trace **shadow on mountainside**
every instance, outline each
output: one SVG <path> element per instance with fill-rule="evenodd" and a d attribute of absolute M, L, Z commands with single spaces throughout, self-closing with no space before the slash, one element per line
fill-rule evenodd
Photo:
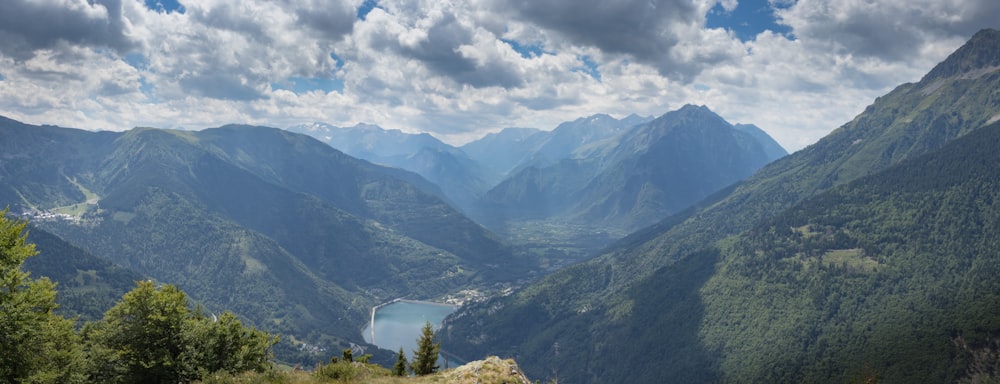
<path fill-rule="evenodd" d="M 720 254 L 717 249 L 711 248 L 694 253 L 670 266 L 662 268 L 630 290 L 629 295 L 633 303 L 632 312 L 619 322 L 609 332 L 614 337 L 606 338 L 610 342 L 602 346 L 598 345 L 596 352 L 603 355 L 604 364 L 591 367 L 586 376 L 574 381 L 587 381 L 607 383 L 620 382 L 674 382 L 678 383 L 711 382 L 720 380 L 717 357 L 705 348 L 699 337 L 699 329 L 705 312 L 699 290 L 715 273 Z"/>

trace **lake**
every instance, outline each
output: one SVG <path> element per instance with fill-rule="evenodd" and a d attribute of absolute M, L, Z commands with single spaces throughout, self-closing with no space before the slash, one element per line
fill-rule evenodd
<path fill-rule="evenodd" d="M 408 359 L 411 359 L 413 350 L 417 349 L 417 341 L 421 334 L 421 330 L 427 321 L 431 322 L 437 331 L 444 318 L 459 308 L 455 306 L 436 303 L 412 301 L 398 301 L 384 306 L 377 309 L 374 316 L 374 333 L 370 322 L 364 329 L 363 336 L 366 342 L 373 344 L 383 349 L 398 351 L 401 346 Z M 439 363 L 443 369 L 445 361 L 439 357 Z"/>

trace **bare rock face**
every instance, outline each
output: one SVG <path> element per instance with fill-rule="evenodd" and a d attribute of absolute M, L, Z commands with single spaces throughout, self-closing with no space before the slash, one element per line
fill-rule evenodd
<path fill-rule="evenodd" d="M 524 374 L 513 359 L 501 359 L 495 356 L 490 356 L 484 360 L 474 361 L 454 369 L 443 372 L 441 375 L 445 383 L 458 384 L 530 384 L 531 382 Z"/>

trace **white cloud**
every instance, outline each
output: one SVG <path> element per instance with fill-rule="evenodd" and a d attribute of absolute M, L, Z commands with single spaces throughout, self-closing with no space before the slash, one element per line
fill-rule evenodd
<path fill-rule="evenodd" d="M 233 122 L 282 126 L 317 120 L 343 126 L 365 121 L 412 132 L 425 131 L 459 142 L 505 126 L 555 127 L 560 122 L 596 113 L 658 115 L 688 103 L 705 104 L 732 122 L 756 123 L 790 149 L 802 148 L 853 117 L 875 98 L 901 82 L 916 80 L 980 28 L 991 26 L 1000 6 L 996 1 L 923 0 L 849 1 L 801 0 L 781 5 L 775 13 L 796 39 L 765 32 L 745 43 L 724 30 L 704 28 L 705 13 L 718 3 L 732 11 L 736 1 L 660 1 L 478 0 L 451 2 L 412 0 L 383 0 L 361 21 L 355 15 L 362 1 L 222 0 L 182 1 L 186 13 L 149 11 L 139 0 L 10 0 L 0 6 L 0 114 L 30 122 L 99 129 L 126 129 L 137 125 L 199 129 Z M 296 93 L 273 86 L 288 83 L 290 78 L 322 78 L 343 81 L 343 90 Z M 534 50 L 524 56 L 505 40 Z"/>

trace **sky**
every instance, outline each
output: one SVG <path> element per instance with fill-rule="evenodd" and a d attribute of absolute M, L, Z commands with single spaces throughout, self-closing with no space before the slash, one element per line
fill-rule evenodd
<path fill-rule="evenodd" d="M 0 115 L 26 122 L 96 130 L 124 130 L 139 126 L 198 130 L 233 123 L 282 127 L 317 122 L 343 126 L 366 123 L 407 132 L 427 132 L 451 144 L 461 144 L 506 127 L 554 128 L 558 123 L 595 114 L 658 116 L 687 104 L 705 105 L 732 123 L 757 124 L 791 152 L 807 146 L 857 115 L 876 98 L 903 82 L 914 82 L 981 28 L 1000 28 L 1000 1 L 990 0 L 220 0 L 3 0 L 0 4 Z"/>

